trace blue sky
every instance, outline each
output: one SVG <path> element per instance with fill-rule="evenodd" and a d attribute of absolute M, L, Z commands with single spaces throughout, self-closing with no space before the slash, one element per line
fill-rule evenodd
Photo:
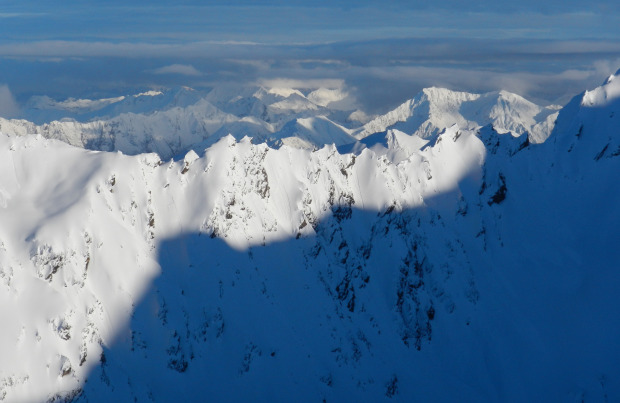
<path fill-rule="evenodd" d="M 268 80 L 293 80 L 300 85 L 317 86 L 323 81 L 328 84 L 346 86 L 366 109 L 377 112 L 389 109 L 424 88 L 432 85 L 471 91 L 510 90 L 542 102 L 566 102 L 571 95 L 598 84 L 609 74 L 620 68 L 620 1 L 487 1 L 467 2 L 448 0 L 440 2 L 384 1 L 228 1 L 179 1 L 173 5 L 163 1 L 113 1 L 71 0 L 58 2 L 36 1 L 4 1 L 0 7 L 0 85 L 20 103 L 35 94 L 47 94 L 56 98 L 110 96 L 151 88 L 185 85 L 207 88 L 221 82 L 259 83 Z"/>

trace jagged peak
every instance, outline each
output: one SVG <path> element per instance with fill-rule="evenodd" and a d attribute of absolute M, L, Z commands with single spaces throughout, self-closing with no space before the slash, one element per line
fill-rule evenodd
<path fill-rule="evenodd" d="M 423 90 L 414 97 L 387 113 L 372 120 L 355 133 L 357 138 L 362 138 L 371 134 L 384 131 L 390 128 L 396 128 L 411 134 L 417 134 L 424 138 L 431 138 L 435 136 L 443 129 L 457 123 L 463 128 L 474 129 L 492 122 L 502 131 L 512 131 L 519 135 L 525 132 L 531 132 L 533 127 L 547 117 L 540 115 L 542 108 L 521 96 L 505 90 L 477 94 L 450 90 L 445 88 L 431 87 Z M 551 129 L 547 125 L 538 129 L 537 138 L 546 138 Z"/>

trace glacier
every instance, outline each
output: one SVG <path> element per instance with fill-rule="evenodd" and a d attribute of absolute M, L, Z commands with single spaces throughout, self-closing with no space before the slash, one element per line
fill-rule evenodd
<path fill-rule="evenodd" d="M 343 95 L 323 90 L 310 95 L 296 90 L 251 88 L 240 94 L 222 90 L 204 96 L 189 89 L 88 102 L 59 103 L 38 99 L 30 120 L 0 120 L 0 317 L 0 400 L 11 401 L 204 401 L 431 401 L 617 400 L 620 396 L 618 288 L 620 201 L 617 180 L 620 169 L 620 81 L 613 75 L 600 88 L 577 95 L 565 108 L 541 107 L 506 92 L 478 95 L 430 88 L 388 114 L 360 123 L 347 120 L 354 111 L 328 110 L 329 102 L 343 100 Z M 71 107 L 70 118 L 46 122 Z"/>

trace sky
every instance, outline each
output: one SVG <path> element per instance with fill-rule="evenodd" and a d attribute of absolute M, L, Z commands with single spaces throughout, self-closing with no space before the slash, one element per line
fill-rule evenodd
<path fill-rule="evenodd" d="M 228 1 L 163 1 L 113 0 L 19 1 L 5 0 L 0 3 L 0 116 L 18 115 L 19 108 L 33 95 L 48 95 L 55 99 L 108 97 L 182 85 L 207 89 L 222 83 L 260 84 L 286 83 L 309 88 L 323 86 L 344 88 L 354 96 L 359 107 L 371 113 L 386 112 L 429 85 L 473 92 L 508 90 L 543 104 L 562 104 L 581 91 L 598 85 L 609 75 L 620 69 L 620 1 L 533 0 L 511 1 L 370 1 L 366 0 L 264 1 L 234 0 Z"/>

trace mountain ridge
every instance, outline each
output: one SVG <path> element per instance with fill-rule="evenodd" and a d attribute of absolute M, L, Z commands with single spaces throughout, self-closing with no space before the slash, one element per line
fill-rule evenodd
<path fill-rule="evenodd" d="M 204 93 L 183 86 L 166 92 L 154 91 L 128 96 L 98 100 L 70 100 L 59 102 L 40 97 L 32 99 L 22 115 L 32 120 L 0 119 L 0 130 L 7 133 L 37 133 L 64 141 L 72 145 L 95 150 L 118 151 L 133 155 L 143 152 L 156 152 L 164 159 L 183 154 L 190 149 L 201 152 L 198 147 L 215 143 L 220 138 L 231 133 L 238 140 L 246 136 L 253 137 L 256 142 L 269 142 L 273 145 L 287 143 L 311 149 L 334 143 L 339 146 L 354 142 L 374 133 L 395 129 L 424 138 L 434 138 L 443 130 L 457 123 L 461 128 L 472 130 L 492 123 L 499 131 L 511 131 L 516 137 L 527 132 L 531 142 L 536 143 L 544 141 L 552 129 L 557 115 L 554 107 L 539 107 L 517 95 L 503 91 L 483 94 L 473 94 L 438 88 L 428 88 L 392 111 L 358 127 L 355 119 L 366 119 L 365 114 L 358 109 L 341 110 L 341 106 L 346 105 L 348 93 L 334 89 L 317 89 L 305 95 L 296 89 L 253 87 L 229 87 L 221 86 Z M 310 121 L 325 127 L 321 132 L 313 132 Z M 335 110 L 328 107 L 332 105 L 340 105 Z"/>
<path fill-rule="evenodd" d="M 583 92 L 561 111 L 551 137 L 540 145 L 490 124 L 479 127 L 450 126 L 428 139 L 392 127 L 354 143 L 350 154 L 331 144 L 309 149 L 267 143 L 225 134 L 210 147 L 166 162 L 157 153 L 130 155 L 81 149 L 41 135 L 0 134 L 0 298 L 2 361 L 0 365 L 0 399 L 62 401 L 198 399 L 207 395 L 233 400 L 300 396 L 306 401 L 351 399 L 381 401 L 404 399 L 532 400 L 602 399 L 620 397 L 617 302 L 619 252 L 615 242 L 620 196 L 615 181 L 620 169 L 617 80 L 611 79 L 594 93 L 595 104 Z"/>
<path fill-rule="evenodd" d="M 414 133 L 423 138 L 432 138 L 441 130 L 456 124 L 465 129 L 472 129 L 491 124 L 501 130 L 513 132 L 515 136 L 528 132 L 531 142 L 538 143 L 543 142 L 549 135 L 555 119 L 555 106 L 543 108 L 536 105 L 515 94 L 504 91 L 500 91 L 481 94 L 458 92 L 436 87 L 432 87 L 424 90 L 412 99 L 407 101 L 388 113 L 366 124 L 355 136 L 360 139 L 374 133 L 385 131 L 389 128 L 393 128 L 410 133 Z"/>

